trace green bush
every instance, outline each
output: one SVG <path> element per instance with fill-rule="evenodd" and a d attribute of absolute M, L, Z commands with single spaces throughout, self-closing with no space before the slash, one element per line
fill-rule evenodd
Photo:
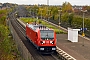
<path fill-rule="evenodd" d="M 8 37 L 9 34 L 10 34 L 10 31 L 9 30 L 5 23 L 6 22 L 5 19 L 6 19 L 6 15 L 8 11 L 7 10 L 0 10 L 0 60 L 7 60 L 8 59 L 8 60 L 14 60 L 14 59 L 17 59 L 15 58 L 18 55 L 20 56 L 16 47 L 14 46 L 15 45 L 12 37 Z M 15 53 L 16 55 L 12 54 Z M 13 48 L 14 48 L 14 49 Z M 14 50 L 14 51 L 13 51 Z"/>

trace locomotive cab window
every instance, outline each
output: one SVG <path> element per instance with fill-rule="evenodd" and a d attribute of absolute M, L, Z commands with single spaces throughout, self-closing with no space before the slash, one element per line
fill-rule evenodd
<path fill-rule="evenodd" d="M 42 40 L 50 40 L 54 39 L 54 31 L 52 30 L 40 30 L 40 35 Z"/>

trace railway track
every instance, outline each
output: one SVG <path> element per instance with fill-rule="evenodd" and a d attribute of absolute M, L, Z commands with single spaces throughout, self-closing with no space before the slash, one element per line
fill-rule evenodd
<path fill-rule="evenodd" d="M 61 59 L 64 60 L 63 58 L 66 58 L 66 60 L 77 60 L 71 56 L 64 51 L 60 49 L 57 47 L 57 51 L 60 56 L 61 54 Z M 62 30 L 66 31 L 67 30 L 62 28 Z M 26 25 L 22 23 L 21 26 L 24 25 L 24 26 Z M 40 59 L 42 59 L 41 57 Z M 58 27 L 58 26 L 57 25 L 57 27 Z M 81 35 L 81 37 L 82 37 L 82 36 Z M 89 40 L 89 39 L 88 38 L 88 40 Z M 47 57 L 48 57 L 48 56 L 47 55 Z M 62 56 L 63 56 L 63 57 L 62 58 Z"/>
<path fill-rule="evenodd" d="M 52 55 L 42 55 L 36 51 L 37 51 L 34 47 L 30 42 L 28 42 L 28 40 L 25 38 L 26 35 L 25 35 L 25 26 L 27 25 L 21 22 L 20 20 L 17 19 L 14 17 L 15 13 L 14 13 L 15 11 L 10 15 L 10 20 L 11 20 L 11 22 L 19 37 L 20 37 L 21 40 L 21 39 L 25 46 L 26 46 L 27 49 L 29 50 L 29 53 L 31 53 L 32 56 L 33 56 L 34 60 L 77 60 L 65 52 L 61 49 L 57 47 L 57 50 L 56 49 L 57 52 L 60 57 L 59 59 L 57 58 L 57 54 L 55 55 L 55 54 L 52 54 Z M 19 14 L 23 16 L 23 14 Z M 22 10 L 21 8 L 20 10 Z M 19 8 L 20 8 L 20 5 Z M 21 11 L 20 11 L 21 12 Z M 17 21 L 18 20 L 18 21 Z"/>
<path fill-rule="evenodd" d="M 28 40 L 24 37 L 26 36 L 25 33 L 25 27 L 22 26 L 22 24 L 20 24 L 14 16 L 14 12 L 11 16 L 10 14 L 10 20 L 12 25 L 20 38 L 26 47 L 29 51 L 30 54 L 31 52 L 32 57 L 33 55 L 34 60 L 58 60 L 58 58 L 57 58 L 53 55 L 43 55 L 37 52 L 37 51 L 32 44 L 33 43 L 28 42 Z"/>
<path fill-rule="evenodd" d="M 57 50 L 56 50 L 60 58 L 60 59 L 65 60 L 63 59 L 70 60 L 76 60 L 76 59 L 64 51 L 58 47 L 57 46 Z M 25 27 L 26 26 L 23 22 L 18 19 L 17 19 L 20 24 L 21 24 Z M 53 56 L 53 55 L 52 54 L 52 56 Z"/>

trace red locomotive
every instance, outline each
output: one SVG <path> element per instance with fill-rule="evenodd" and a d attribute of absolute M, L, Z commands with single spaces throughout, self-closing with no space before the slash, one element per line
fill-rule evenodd
<path fill-rule="evenodd" d="M 48 28 L 44 26 L 40 25 L 31 24 L 27 24 L 26 27 L 26 37 L 34 44 L 38 51 L 39 50 L 41 52 L 46 52 L 44 53 L 48 52 L 46 53 L 51 53 L 55 51 L 56 51 L 56 34 L 53 29 Z"/>

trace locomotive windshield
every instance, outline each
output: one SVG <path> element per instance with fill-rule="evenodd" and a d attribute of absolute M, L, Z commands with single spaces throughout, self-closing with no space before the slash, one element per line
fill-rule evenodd
<path fill-rule="evenodd" d="M 46 40 L 50 40 L 54 39 L 54 31 L 52 30 L 40 30 L 40 33 L 41 39 Z"/>

